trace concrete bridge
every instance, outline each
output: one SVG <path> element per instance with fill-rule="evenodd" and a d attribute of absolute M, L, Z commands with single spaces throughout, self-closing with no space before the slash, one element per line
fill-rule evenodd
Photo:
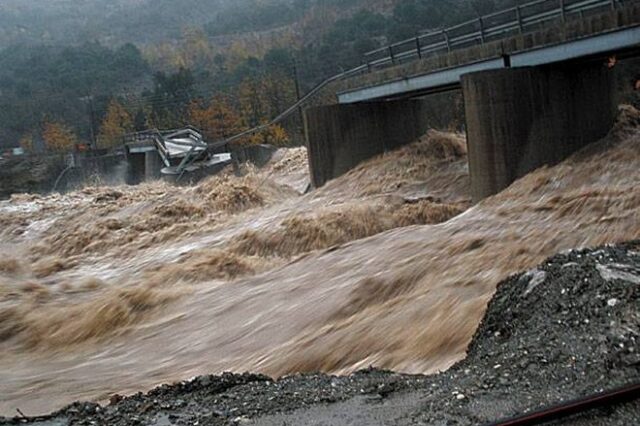
<path fill-rule="evenodd" d="M 432 32 L 368 53 L 362 66 L 331 79 L 328 89 L 337 94 L 337 104 L 312 108 L 305 110 L 305 123 L 312 181 L 316 187 L 344 173 L 365 159 L 413 141 L 426 132 L 430 120 L 425 111 L 428 94 L 461 88 L 464 100 L 473 199 L 478 201 L 503 189 L 518 178 L 543 165 L 557 163 L 582 147 L 603 137 L 611 129 L 615 116 L 613 66 L 616 61 L 640 54 L 640 0 L 538 0 L 453 27 Z"/>

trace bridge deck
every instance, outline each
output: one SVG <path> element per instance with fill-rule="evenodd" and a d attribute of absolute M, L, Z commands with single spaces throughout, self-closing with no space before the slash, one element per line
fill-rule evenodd
<path fill-rule="evenodd" d="M 614 52 L 621 52 L 640 49 L 640 2 L 634 2 L 616 10 L 557 24 L 536 32 L 515 36 L 505 39 L 444 54 L 433 58 L 418 60 L 391 68 L 336 82 L 331 89 L 338 93 L 338 103 L 351 103 L 379 99 L 415 96 L 431 92 L 440 91 L 459 87 L 461 75 L 482 70 L 540 65 L 582 58 L 602 57 Z"/>

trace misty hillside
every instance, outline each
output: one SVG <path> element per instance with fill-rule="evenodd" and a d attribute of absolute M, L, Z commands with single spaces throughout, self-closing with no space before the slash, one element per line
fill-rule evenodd
<path fill-rule="evenodd" d="M 185 28 L 204 26 L 210 35 L 216 35 L 263 30 L 293 23 L 303 18 L 310 8 L 317 5 L 339 9 L 348 9 L 354 6 L 362 5 L 370 9 L 387 10 L 399 0 L 378 0 L 372 1 L 352 0 L 167 0 L 3 0 L 0 4 L 0 47 L 17 43 L 47 43 L 60 44 L 77 43 L 89 40 L 111 45 L 130 42 L 142 44 L 171 40 L 179 37 Z"/>
<path fill-rule="evenodd" d="M 206 136 L 213 139 L 266 122 L 296 101 L 295 77 L 303 93 L 330 75 L 360 64 L 363 53 L 394 41 L 413 36 L 421 30 L 449 25 L 511 5 L 516 0 L 0 0 L 0 148 L 21 145 L 29 151 L 51 145 L 51 135 L 64 135 L 65 140 L 108 146 L 115 144 L 122 133 L 149 128 L 173 128 L 188 124 L 217 130 Z M 289 143 L 300 133 L 301 123 L 293 121 L 255 141 L 262 143 Z"/>
<path fill-rule="evenodd" d="M 84 40 L 97 40 L 107 43 L 111 41 L 115 43 L 127 41 L 146 42 L 179 35 L 182 27 L 189 25 L 201 25 L 214 18 L 230 4 L 236 4 L 235 0 L 90 0 L 3 0 L 0 4 L 0 45 L 15 43 L 74 43 Z"/>

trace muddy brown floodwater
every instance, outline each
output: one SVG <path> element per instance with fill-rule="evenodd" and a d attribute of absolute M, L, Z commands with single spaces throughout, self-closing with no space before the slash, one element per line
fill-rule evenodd
<path fill-rule="evenodd" d="M 16 408 L 29 415 L 46 413 L 76 400 L 106 401 L 113 393 L 128 394 L 201 374 L 249 370 L 275 376 L 298 371 L 350 372 L 369 365 L 410 373 L 428 373 L 443 370 L 462 358 L 498 282 L 512 273 L 531 268 L 549 256 L 563 250 L 640 238 L 640 113 L 623 106 L 618 124 L 608 137 L 556 166 L 543 168 L 518 181 L 502 193 L 471 207 L 469 200 L 465 142 L 461 135 L 433 131 L 412 145 L 366 162 L 346 175 L 305 196 L 306 154 L 303 149 L 281 151 L 264 170 L 247 170 L 241 179 L 227 173 L 190 188 L 176 188 L 157 182 L 133 188 L 91 188 L 62 196 L 17 196 L 0 207 L 0 415 L 14 415 Z"/>

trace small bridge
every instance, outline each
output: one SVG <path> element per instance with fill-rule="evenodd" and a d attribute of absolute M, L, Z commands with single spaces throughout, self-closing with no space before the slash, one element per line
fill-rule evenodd
<path fill-rule="evenodd" d="M 460 88 L 462 75 L 480 71 L 545 65 L 583 58 L 596 57 L 635 48 L 640 40 L 640 26 L 627 27 L 620 21 L 603 23 L 585 17 L 593 17 L 596 12 L 611 12 L 616 12 L 631 1 L 615 0 L 536 0 L 451 27 L 428 33 L 366 53 L 364 58 L 365 64 L 350 72 L 369 72 L 466 49 L 464 53 L 449 61 L 450 66 L 444 67 L 437 63 L 423 63 L 421 73 L 406 67 L 410 74 L 395 79 L 344 91 L 338 94 L 339 103 L 350 103 L 397 97 L 404 97 Z M 549 25 L 560 32 L 543 34 L 543 30 Z"/>
<path fill-rule="evenodd" d="M 640 0 L 537 0 L 451 27 L 431 32 L 367 53 L 362 65 L 327 80 L 290 109 L 295 110 L 321 89 L 328 89 L 337 94 L 337 104 L 307 109 L 304 114 L 313 185 L 318 186 L 344 173 L 367 158 L 415 140 L 429 128 L 429 118 L 425 110 L 425 96 L 432 93 L 461 88 L 464 98 L 473 199 L 479 200 L 503 189 L 516 179 L 542 165 L 556 163 L 580 148 L 603 137 L 612 126 L 615 116 L 613 77 L 615 61 L 640 54 Z"/>

